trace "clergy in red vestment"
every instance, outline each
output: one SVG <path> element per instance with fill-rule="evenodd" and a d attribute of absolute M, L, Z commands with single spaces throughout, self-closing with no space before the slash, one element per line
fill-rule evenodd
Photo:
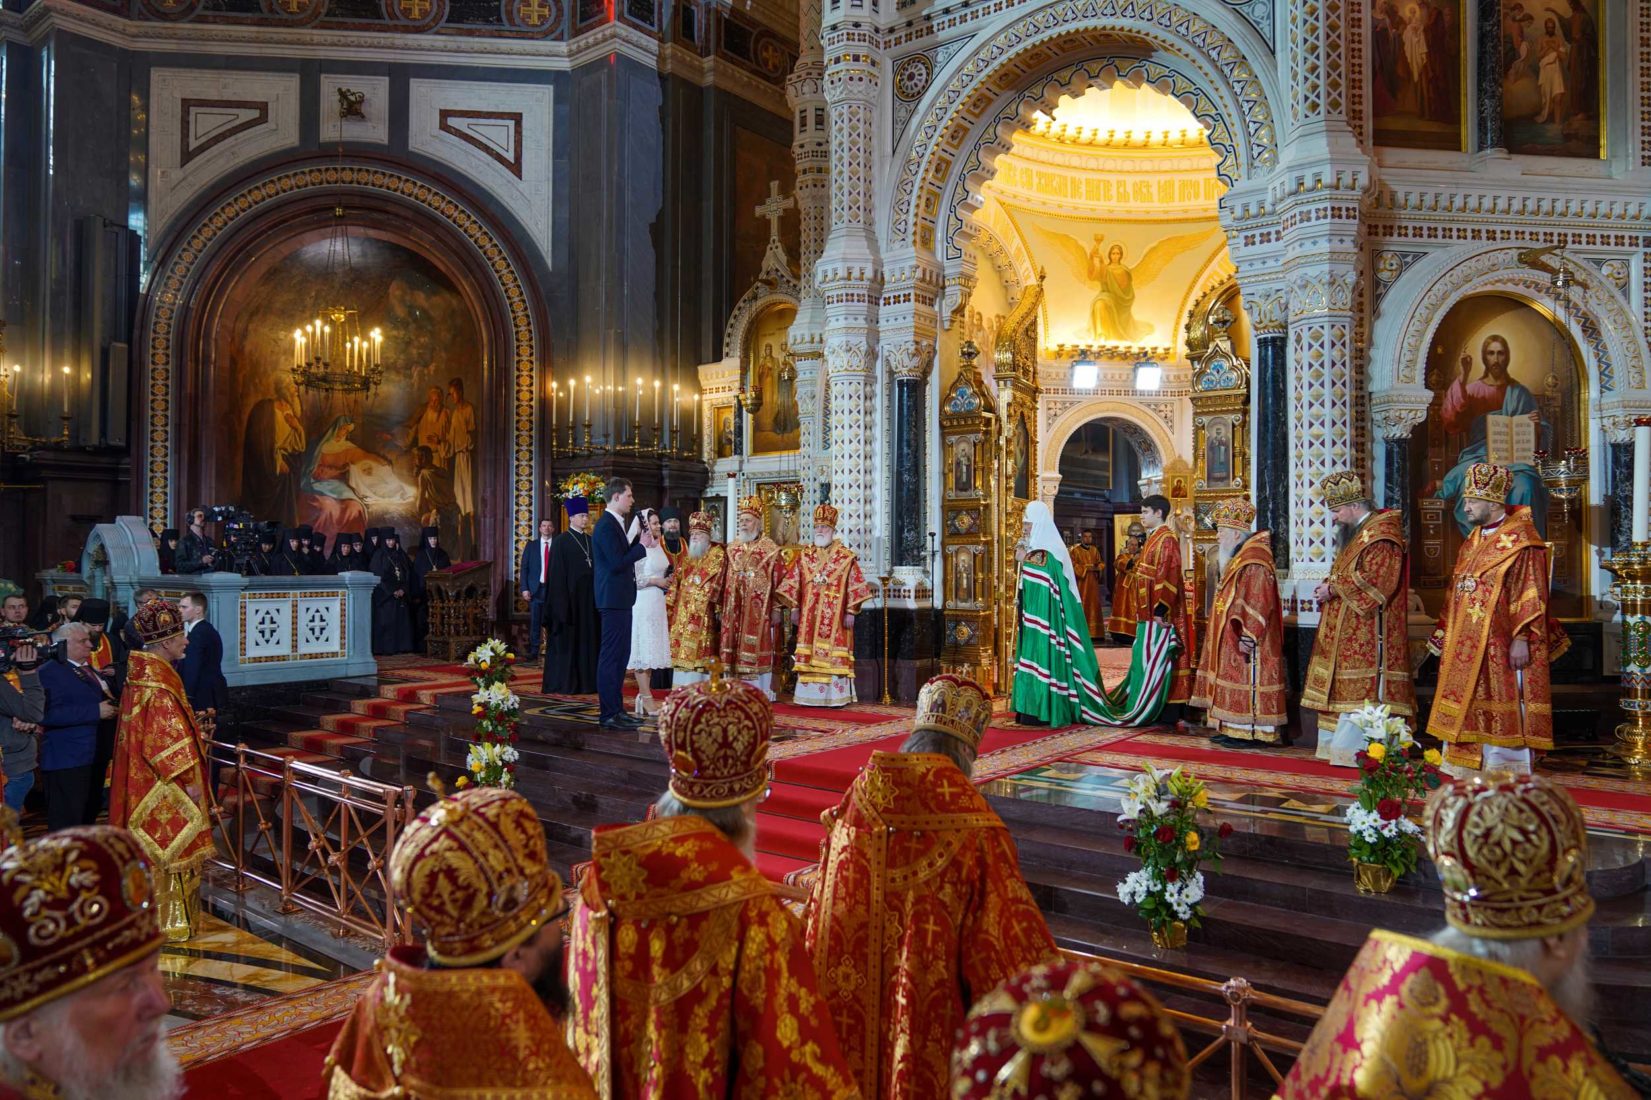
<path fill-rule="evenodd" d="M 1441 877 L 1447 926 L 1426 940 L 1379 929 L 1369 935 L 1279 1092 L 1277 1100 L 1364 1100 L 1375 1097 L 1471 1097 L 1475 1100 L 1527 1100 L 1549 1097 L 1631 1100 L 1641 1093 L 1628 1085 L 1588 1034 L 1592 989 L 1586 964 L 1589 920 L 1596 906 L 1587 888 L 1587 833 L 1580 811 L 1563 787 L 1524 775 L 1492 784 L 1476 779 L 1445 785 L 1432 794 L 1424 814 L 1428 852 Z"/>
<path fill-rule="evenodd" d="M 1530 771 L 1533 752 L 1553 749 L 1549 666 L 1569 645 L 1563 631 L 1548 616 L 1549 553 L 1528 509 L 1505 505 L 1512 474 L 1505 468 L 1481 462 L 1468 470 L 1462 491 L 1462 509 L 1475 527 L 1460 548 L 1439 622 L 1429 642 L 1429 650 L 1440 657 L 1437 687 L 1426 732 L 1446 742 L 1445 769 L 1455 775 L 1502 769 Z"/>
<path fill-rule="evenodd" d="M 1245 497 L 1220 500 L 1211 511 L 1219 542 L 1220 581 L 1212 604 L 1190 706 L 1206 710 L 1208 723 L 1216 729 L 1212 742 L 1228 747 L 1258 744 L 1280 744 L 1286 717 L 1286 681 L 1282 650 L 1283 632 L 1281 605 L 1268 531 L 1252 531 L 1256 510 Z"/>
<path fill-rule="evenodd" d="M 808 909 L 808 944 L 844 1053 L 864 1095 L 889 1100 L 926 1100 L 948 1094 L 948 1051 L 971 1005 L 1012 974 L 1056 954 L 1055 944 L 1021 874 L 1014 845 L 1005 826 L 969 780 L 979 743 L 991 718 L 991 702 L 979 684 L 945 674 L 929 681 L 920 693 L 913 732 L 898 752 L 875 752 L 839 804 L 822 817 L 829 833 Z"/>
<path fill-rule="evenodd" d="M 762 533 L 763 501 L 753 494 L 739 501 L 735 541 L 724 549 L 727 563 L 720 613 L 720 659 L 730 675 L 758 687 L 771 701 L 774 697 L 772 678 L 775 651 L 773 630 L 778 623 L 780 610 L 773 597 L 784 572 L 779 545 Z"/>
<path fill-rule="evenodd" d="M 188 642 L 180 612 L 170 601 L 154 600 L 139 608 L 130 622 L 144 647 L 130 654 L 117 728 L 110 801 L 110 823 L 134 832 L 152 861 L 162 928 L 170 941 L 188 940 L 198 928 L 202 865 L 214 850 L 201 737 L 181 680 L 172 663 L 183 658 Z"/>
<path fill-rule="evenodd" d="M 1136 604 L 1138 589 L 1133 572 L 1146 538 L 1145 528 L 1138 520 L 1128 524 L 1124 545 L 1115 558 L 1112 592 L 1111 613 L 1105 625 L 1114 642 L 1129 644 L 1135 637 L 1139 620 Z"/>
<path fill-rule="evenodd" d="M 1183 1043 L 1172 1021 L 1155 999 L 1138 985 L 1099 960 L 1063 960 L 1039 964 L 1019 973 L 976 1003 L 958 1037 L 952 1057 L 951 1100 L 1006 1100 L 1010 1098 L 1097 1098 L 1101 1100 L 1188 1100 L 1192 1080 Z"/>
<path fill-rule="evenodd" d="M 792 700 L 798 705 L 836 707 L 855 702 L 854 627 L 856 612 L 874 594 L 864 577 L 856 553 L 836 539 L 837 508 L 823 503 L 814 509 L 814 544 L 801 550 L 774 591 L 779 605 L 794 609 L 797 619 L 793 669 L 798 677 Z"/>
<path fill-rule="evenodd" d="M 674 686 L 706 681 L 710 668 L 719 658 L 719 639 L 717 619 L 726 579 L 726 559 L 724 547 L 711 543 L 712 518 L 707 512 L 697 511 L 689 519 L 689 538 L 675 567 L 667 595 Z"/>
<path fill-rule="evenodd" d="M 859 1096 L 854 1080 L 841 1053 L 797 922 L 753 865 L 756 810 L 770 783 L 771 705 L 759 689 L 713 672 L 711 680 L 675 690 L 662 705 L 658 727 L 671 774 L 668 790 L 654 805 L 655 818 L 636 825 L 599 828 L 593 836 L 592 857 L 574 905 L 570 971 L 574 1049 L 602 1097 L 627 1100 Z"/>
<path fill-rule="evenodd" d="M 1141 622 L 1157 619 L 1174 627 L 1181 646 L 1176 656 L 1174 676 L 1160 721 L 1173 725 L 1181 716 L 1182 708 L 1190 697 L 1192 682 L 1187 606 L 1179 538 L 1169 523 L 1171 507 L 1166 497 L 1154 495 L 1144 499 L 1141 508 L 1141 521 L 1147 536 L 1133 572 L 1135 588 L 1133 598 L 1137 620 Z"/>
<path fill-rule="evenodd" d="M 589 1077 L 568 1048 L 562 1018 L 567 1002 L 562 973 L 565 906 L 561 880 L 549 865 L 544 830 L 529 800 L 514 791 L 482 786 L 440 799 L 422 812 L 398 838 L 388 866 L 393 898 L 424 933 L 424 944 L 392 947 L 335 1040 L 323 1069 L 329 1100 L 401 1097 L 482 1100 L 500 1097 L 553 1097 L 576 1100 L 595 1096 Z"/>
<path fill-rule="evenodd" d="M 4 1057 L 0 1059 L 0 1100 L 37 1100 L 68 1097 L 107 1100 L 172 1100 L 182 1094 L 181 1071 L 167 1046 L 165 1020 L 171 1004 L 158 960 L 166 937 L 160 928 L 146 848 L 128 831 L 107 826 L 73 826 L 24 842 L 11 809 L 0 808 L 7 848 L 0 856 L 0 943 L 6 944 L 5 981 L 0 983 L 0 1031 Z"/>
<path fill-rule="evenodd" d="M 1092 639 L 1104 637 L 1106 628 L 1103 612 L 1102 576 L 1104 567 L 1102 556 L 1094 544 L 1092 531 L 1084 530 L 1081 534 L 1079 543 L 1069 548 L 1069 552 L 1073 563 L 1078 594 L 1084 610 L 1088 631 Z"/>

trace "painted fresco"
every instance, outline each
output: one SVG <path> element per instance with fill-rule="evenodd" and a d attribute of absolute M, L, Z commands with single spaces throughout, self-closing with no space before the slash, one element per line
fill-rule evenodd
<path fill-rule="evenodd" d="M 1382 145 L 1455 151 L 1465 150 L 1464 85 L 1465 59 L 1461 0 L 1369 0 L 1368 14 L 1371 46 L 1372 114 L 1377 142 Z"/>
<path fill-rule="evenodd" d="M 797 311 L 789 305 L 777 305 L 764 310 L 753 322 L 748 332 L 743 369 L 748 382 L 761 397 L 760 405 L 751 416 L 753 454 L 797 451 L 802 445 L 797 366 L 787 350 L 786 341 Z"/>
<path fill-rule="evenodd" d="M 1563 156 L 1596 159 L 1603 157 L 1603 77 L 1598 0 L 1502 0 L 1503 75 L 1502 118 L 1505 145 L 1512 153 Z"/>

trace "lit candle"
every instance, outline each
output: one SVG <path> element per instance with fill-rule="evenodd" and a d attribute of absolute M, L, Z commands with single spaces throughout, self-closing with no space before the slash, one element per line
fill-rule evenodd
<path fill-rule="evenodd" d="M 643 379 L 639 376 L 635 379 L 636 387 L 636 393 L 635 420 L 639 425 L 640 421 L 640 410 L 643 388 Z"/>
<path fill-rule="evenodd" d="M 552 409 L 551 426 L 554 432 L 557 424 L 557 409 L 559 394 L 559 383 L 553 383 L 552 396 Z M 554 434 L 552 437 L 554 443 Z"/>
<path fill-rule="evenodd" d="M 583 377 L 586 389 L 584 412 L 584 417 L 585 421 L 589 422 L 591 418 L 590 402 L 591 394 L 591 376 L 587 375 Z"/>
<path fill-rule="evenodd" d="M 680 430 L 680 410 L 681 406 L 680 395 L 680 385 L 673 383 L 673 410 L 672 427 L 673 441 Z"/>
<path fill-rule="evenodd" d="M 381 365 L 381 354 L 383 337 L 381 330 L 375 328 L 372 332 L 373 346 L 373 365 L 376 367 Z"/>
<path fill-rule="evenodd" d="M 297 367 L 301 364 L 302 330 L 295 330 L 294 335 L 294 345 L 293 366 Z"/>
<path fill-rule="evenodd" d="M 70 368 L 67 364 L 61 367 L 63 378 L 63 411 L 64 415 L 68 415 L 70 402 L 69 392 L 70 386 Z"/>
<path fill-rule="evenodd" d="M 661 381 L 656 378 L 653 384 L 654 388 L 653 419 L 656 426 L 660 421 L 660 403 Z"/>
<path fill-rule="evenodd" d="M 1640 416 L 1634 419 L 1634 456 L 1631 536 L 1634 542 L 1641 543 L 1651 540 L 1651 417 Z"/>

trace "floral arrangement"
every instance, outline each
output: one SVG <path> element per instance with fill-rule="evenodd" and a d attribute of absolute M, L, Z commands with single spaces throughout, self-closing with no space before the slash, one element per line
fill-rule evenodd
<path fill-rule="evenodd" d="M 1150 767 L 1130 781 L 1122 802 L 1118 826 L 1125 831 L 1124 850 L 1141 858 L 1142 866 L 1117 884 L 1118 899 L 1135 907 L 1152 929 L 1155 941 L 1165 937 L 1178 921 L 1185 927 L 1197 927 L 1203 912 L 1200 903 L 1206 893 L 1200 865 L 1207 860 L 1219 870 L 1219 841 L 1231 835 L 1232 825 L 1223 822 L 1214 828 L 1200 824 L 1199 815 L 1208 810 L 1209 797 L 1204 783 L 1180 767 L 1165 775 Z"/>
<path fill-rule="evenodd" d="M 606 480 L 599 474 L 586 472 L 571 474 L 562 481 L 558 487 L 556 494 L 557 499 L 564 501 L 573 497 L 581 497 L 594 504 L 599 504 L 605 501 Z"/>
<path fill-rule="evenodd" d="M 59 561 L 56 568 L 58 572 L 67 573 L 74 573 L 78 572 L 78 562 L 71 560 Z"/>
<path fill-rule="evenodd" d="M 470 745 L 467 761 L 468 775 L 460 776 L 455 785 L 460 789 L 472 785 L 513 788 L 515 767 L 519 757 L 514 745 L 518 738 L 520 700 L 509 686 L 510 671 L 516 660 L 514 653 L 499 639 L 489 639 L 476 647 L 466 658 L 465 666 L 476 688 L 472 696 L 472 715 L 477 718 L 477 740 Z"/>
<path fill-rule="evenodd" d="M 1354 755 L 1362 777 L 1352 790 L 1358 800 L 1344 812 L 1350 833 L 1349 854 L 1354 863 L 1384 867 L 1395 878 L 1414 869 L 1418 861 L 1422 827 L 1405 815 L 1407 807 L 1441 785 L 1440 753 L 1433 749 L 1422 750 L 1402 718 L 1392 715 L 1386 705 L 1368 705 L 1347 716 L 1365 732 L 1366 746 Z"/>

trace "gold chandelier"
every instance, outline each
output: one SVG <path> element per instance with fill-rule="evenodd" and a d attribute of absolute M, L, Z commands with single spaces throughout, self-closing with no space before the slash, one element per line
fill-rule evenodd
<path fill-rule="evenodd" d="M 324 306 L 319 315 L 293 329 L 292 377 L 298 387 L 333 393 L 367 393 L 377 388 L 383 381 L 382 351 L 383 337 L 381 328 L 364 329 L 359 310 L 348 304 Z M 328 285 L 340 296 L 355 284 L 344 207 L 338 206 L 334 209 L 335 223 L 328 250 Z"/>

